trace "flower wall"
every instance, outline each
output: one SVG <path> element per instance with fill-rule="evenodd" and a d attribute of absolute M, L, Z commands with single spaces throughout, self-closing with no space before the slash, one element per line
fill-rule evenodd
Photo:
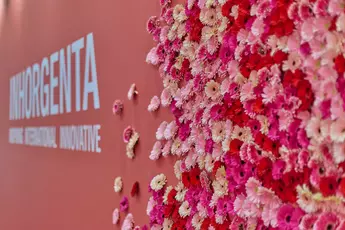
<path fill-rule="evenodd" d="M 154 178 L 148 188 L 152 194 L 147 207 L 151 229 L 319 229 L 336 230 L 345 229 L 345 102 L 345 60 L 344 56 L 345 20 L 345 2 L 341 0 L 307 0 L 303 1 L 279 0 L 188 0 L 183 4 L 172 5 L 169 0 L 160 0 L 162 14 L 150 18 L 147 27 L 157 45 L 148 53 L 147 62 L 158 67 L 164 88 L 160 96 L 161 105 L 169 108 L 175 120 L 163 122 L 157 130 L 156 136 L 157 140 L 149 157 L 153 160 L 172 155 L 177 156 L 174 170 L 179 183 L 171 186 L 162 174 Z M 154 97 L 152 104 L 157 105 L 160 98 Z"/>

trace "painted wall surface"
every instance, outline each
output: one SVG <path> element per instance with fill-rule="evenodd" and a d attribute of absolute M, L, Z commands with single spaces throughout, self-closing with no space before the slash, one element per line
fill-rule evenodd
<path fill-rule="evenodd" d="M 0 119 L 0 229 L 13 230 L 25 229 L 34 230 L 75 230 L 116 229 L 120 226 L 113 226 L 111 218 L 113 209 L 118 207 L 122 195 L 129 195 L 133 183 L 139 180 L 141 192 L 137 198 L 130 198 L 130 210 L 133 214 L 137 224 L 141 225 L 147 223 L 146 208 L 148 197 L 147 187 L 152 177 L 159 173 L 165 172 L 170 182 L 174 182 L 172 163 L 173 159 L 163 159 L 157 162 L 150 161 L 148 157 L 155 140 L 155 133 L 160 122 L 172 120 L 167 109 L 161 109 L 153 115 L 146 110 L 152 96 L 159 94 L 162 88 L 162 83 L 157 70 L 145 63 L 146 55 L 153 45 L 152 38 L 146 33 L 146 21 L 150 16 L 159 14 L 159 1 L 147 0 L 31 0 L 12 0 L 6 13 L 2 13 L 0 32 L 0 96 L 1 100 Z M 9 121 L 9 79 L 14 75 L 46 57 L 89 33 L 93 33 L 95 49 L 100 99 L 100 109 L 77 112 L 66 114 L 13 121 Z M 9 128 L 16 126 L 34 126 L 67 125 L 72 124 L 101 124 L 101 153 L 80 152 L 9 144 Z M 122 140 L 122 130 L 130 124 L 140 133 L 140 142 L 136 149 L 136 158 L 132 161 L 125 156 L 125 145 Z M 115 99 L 124 100 L 124 110 L 122 116 L 113 116 L 112 111 L 112 104 Z M 113 181 L 116 176 L 123 176 L 124 190 L 121 195 L 113 192 Z M 140 94 L 135 101 L 128 101 L 127 92 L 131 83 L 136 83 Z M 121 214 L 122 221 L 125 214 Z"/>

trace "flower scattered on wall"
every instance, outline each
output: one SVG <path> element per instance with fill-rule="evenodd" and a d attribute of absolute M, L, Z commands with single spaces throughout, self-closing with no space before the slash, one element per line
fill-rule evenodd
<path fill-rule="evenodd" d="M 134 149 L 138 141 L 140 136 L 138 132 L 137 132 L 130 126 L 129 126 L 125 128 L 123 132 L 123 142 L 127 144 L 126 147 L 126 154 L 128 158 L 133 159 L 135 156 Z"/>
<path fill-rule="evenodd" d="M 115 100 L 113 104 L 113 114 L 121 114 L 121 113 L 123 109 L 123 104 L 121 100 Z"/>
<path fill-rule="evenodd" d="M 166 177 L 162 174 L 152 179 L 149 188 L 152 194 L 147 207 L 151 229 L 320 229 L 345 229 L 345 60 L 344 56 L 345 22 L 344 2 L 340 0 L 308 0 L 304 1 L 284 0 L 187 0 L 185 4 L 171 5 L 171 1 L 160 0 L 162 10 L 160 16 L 149 18 L 147 29 L 157 44 L 147 55 L 146 61 L 158 67 L 164 88 L 160 96 L 161 106 L 169 108 L 174 117 L 173 121 L 163 121 L 156 131 L 156 141 L 150 154 L 151 161 L 174 154 L 177 158 L 174 170 L 179 183 L 175 186 L 167 186 Z"/>
<path fill-rule="evenodd" d="M 123 185 L 122 178 L 120 177 L 116 177 L 114 181 L 114 191 L 117 193 L 121 192 L 122 190 Z"/>
<path fill-rule="evenodd" d="M 130 86 L 130 88 L 127 95 L 128 99 L 129 100 L 133 100 L 136 95 L 138 95 L 138 91 L 136 90 L 136 86 L 137 85 L 133 84 Z"/>

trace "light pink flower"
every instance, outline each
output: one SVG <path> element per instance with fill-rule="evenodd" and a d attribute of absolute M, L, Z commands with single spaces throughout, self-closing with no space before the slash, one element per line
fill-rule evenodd
<path fill-rule="evenodd" d="M 292 115 L 291 111 L 287 111 L 287 110 L 282 109 L 278 111 L 279 121 L 279 129 L 280 131 L 285 130 L 287 130 L 293 120 L 293 113 Z"/>
<path fill-rule="evenodd" d="M 173 121 L 169 123 L 164 131 L 164 136 L 166 140 L 169 140 L 174 137 L 178 128 L 175 121 Z"/>
<path fill-rule="evenodd" d="M 216 100 L 221 95 L 220 91 L 220 87 L 219 83 L 218 83 L 213 80 L 212 80 L 208 82 L 205 87 L 205 92 L 206 96 L 213 100 Z"/>
<path fill-rule="evenodd" d="M 333 16 L 338 15 L 344 12 L 344 6 L 345 8 L 343 1 L 341 0 L 330 0 L 329 2 L 328 9 L 329 13 Z"/>
<path fill-rule="evenodd" d="M 171 152 L 172 141 L 170 140 L 166 142 L 162 150 L 162 155 L 163 157 L 167 157 Z"/>
<path fill-rule="evenodd" d="M 166 88 L 162 91 L 161 96 L 161 102 L 162 106 L 166 107 L 166 106 L 170 105 L 170 104 L 172 100 L 172 96 L 169 88 Z"/>
<path fill-rule="evenodd" d="M 340 143 L 345 141 L 345 119 L 344 117 L 340 117 L 342 118 L 339 118 L 331 124 L 330 133 L 331 139 L 336 142 Z"/>
<path fill-rule="evenodd" d="M 134 84 L 133 83 L 130 87 L 130 88 L 127 95 L 128 99 L 128 100 L 132 100 L 138 93 L 138 91 L 136 89 L 136 85 Z"/>
<path fill-rule="evenodd" d="M 158 128 L 156 132 L 156 139 L 159 140 L 163 140 L 164 138 L 164 132 L 168 124 L 168 122 L 164 121 L 163 121 Z"/>
<path fill-rule="evenodd" d="M 265 28 L 264 28 L 265 26 L 264 21 L 260 18 L 256 18 L 256 19 L 253 24 L 251 28 L 251 31 L 255 36 L 260 37 L 262 33 L 263 33 Z"/>
<path fill-rule="evenodd" d="M 117 209 L 114 209 L 112 217 L 113 223 L 113 224 L 117 224 L 119 221 L 120 216 L 119 209 L 115 208 Z"/>
<path fill-rule="evenodd" d="M 150 160 L 158 160 L 161 154 L 162 150 L 162 143 L 160 141 L 156 141 L 151 152 L 150 157 L 149 155 Z"/>
<path fill-rule="evenodd" d="M 249 200 L 255 203 L 259 203 L 260 201 L 260 194 L 257 192 L 259 192 L 259 188 L 261 185 L 261 183 L 253 177 L 249 178 L 246 184 L 246 190 L 247 196 Z"/>
<path fill-rule="evenodd" d="M 159 63 L 159 58 L 157 54 L 157 47 L 155 47 L 151 49 L 146 58 L 146 62 L 153 65 L 158 65 Z"/>
<path fill-rule="evenodd" d="M 134 227 L 134 219 L 132 214 L 130 212 L 125 218 L 121 228 L 121 230 L 132 230 Z"/>
<path fill-rule="evenodd" d="M 151 112 L 155 111 L 159 108 L 160 104 L 160 100 L 158 96 L 155 96 L 151 99 L 150 103 L 148 107 L 148 111 Z"/>
<path fill-rule="evenodd" d="M 291 70 L 292 72 L 296 72 L 294 71 L 299 68 L 302 62 L 301 59 L 297 53 L 290 53 L 287 60 L 283 62 L 283 66 L 282 66 L 284 71 Z"/>

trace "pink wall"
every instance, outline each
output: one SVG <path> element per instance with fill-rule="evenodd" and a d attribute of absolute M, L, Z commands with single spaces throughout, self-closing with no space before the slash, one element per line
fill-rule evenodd
<path fill-rule="evenodd" d="M 137 224 L 149 223 L 146 214 L 146 205 L 148 198 L 147 187 L 152 177 L 161 172 L 166 172 L 171 183 L 175 181 L 172 171 L 172 159 L 164 159 L 157 162 L 151 162 L 148 157 L 154 142 L 156 129 L 162 120 L 171 120 L 168 110 L 162 109 L 156 114 L 147 113 L 147 106 L 152 96 L 160 93 L 162 86 L 157 70 L 145 63 L 146 54 L 154 44 L 146 31 L 146 21 L 150 16 L 159 14 L 159 1 L 153 0 L 72 0 L 13 0 L 7 13 L 1 21 L 0 38 L 0 94 L 2 107 L 0 114 L 0 229 L 13 230 L 25 229 L 50 230 L 77 230 L 114 229 L 111 218 L 113 209 L 118 206 L 122 195 L 129 195 L 133 183 L 138 180 L 142 189 L 138 198 L 130 198 L 130 210 L 133 214 Z M 91 32 L 94 36 L 101 109 L 18 121 L 9 121 L 9 78 L 36 62 Z M 10 126 L 38 126 L 58 124 L 89 124 L 98 123 L 102 124 L 101 135 L 101 143 L 102 153 L 90 153 L 31 147 L 8 144 L 8 131 Z M 139 145 L 136 150 L 137 156 L 134 160 L 129 160 L 125 154 L 125 145 L 122 141 L 122 131 L 128 125 L 133 125 L 141 135 Z M 122 116 L 114 116 L 111 110 L 114 99 L 124 99 L 124 112 Z M 124 190 L 121 195 L 113 193 L 113 181 L 116 176 L 123 176 Z M 137 83 L 139 97 L 133 102 L 126 99 L 127 92 L 131 83 Z"/>

